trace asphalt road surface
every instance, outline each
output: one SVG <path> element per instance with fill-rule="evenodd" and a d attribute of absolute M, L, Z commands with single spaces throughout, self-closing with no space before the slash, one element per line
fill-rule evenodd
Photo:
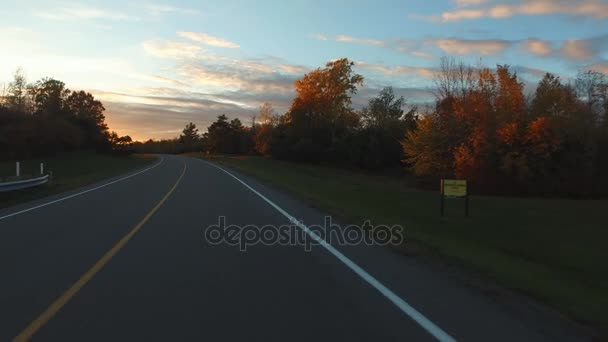
<path fill-rule="evenodd" d="M 289 225 L 291 217 L 301 221 L 292 228 L 302 234 L 309 225 L 324 223 L 325 214 L 284 193 L 230 170 L 231 175 L 205 161 L 174 156 L 163 156 L 152 167 L 78 190 L 0 211 L 0 340 L 73 341 L 186 341 L 431 341 L 435 340 L 486 341 L 578 341 L 588 339 L 584 331 L 556 313 L 515 295 L 481 290 L 458 271 L 416 258 L 398 254 L 385 247 L 323 245 L 317 244 L 308 252 L 303 245 L 254 245 L 241 252 L 238 246 L 211 243 L 205 239 L 205 229 L 223 217 L 229 225 Z"/>

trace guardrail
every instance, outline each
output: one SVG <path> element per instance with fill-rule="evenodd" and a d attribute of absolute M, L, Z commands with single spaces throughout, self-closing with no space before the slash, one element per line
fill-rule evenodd
<path fill-rule="evenodd" d="M 0 182 L 0 192 L 5 192 L 23 189 L 41 185 L 47 183 L 49 180 L 49 174 L 38 177 L 22 180 L 13 181 L 7 182 Z"/>

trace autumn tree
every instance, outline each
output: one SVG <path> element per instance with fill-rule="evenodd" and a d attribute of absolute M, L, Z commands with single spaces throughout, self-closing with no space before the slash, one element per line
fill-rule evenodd
<path fill-rule="evenodd" d="M 416 174 L 452 176 L 473 180 L 476 186 L 488 189 L 497 189 L 502 185 L 501 178 L 505 173 L 518 174 L 526 167 L 525 160 L 519 157 L 525 147 L 522 143 L 523 135 L 526 125 L 526 102 L 523 93 L 523 84 L 507 65 L 497 65 L 496 69 L 479 66 L 474 68 L 444 58 L 435 82 L 437 102 L 435 111 L 422 118 L 416 131 L 408 134 L 403 143 L 404 151 Z"/>
<path fill-rule="evenodd" d="M 279 118 L 271 103 L 265 102 L 259 107 L 258 123 L 255 128 L 254 137 L 253 136 L 255 149 L 259 154 L 265 155 L 269 155 L 274 130 L 279 123 Z"/>
<path fill-rule="evenodd" d="M 403 149 L 406 157 L 405 161 L 412 169 L 416 175 L 421 176 L 447 177 L 453 174 L 453 147 L 447 139 L 438 128 L 441 124 L 441 119 L 437 113 L 425 113 L 418 122 L 416 130 L 408 132 L 405 138 L 402 142 Z"/>
<path fill-rule="evenodd" d="M 297 159 L 314 160 L 339 158 L 346 134 L 351 129 L 359 125 L 359 117 L 352 108 L 351 95 L 355 94 L 358 86 L 362 84 L 364 78 L 352 70 L 354 63 L 344 58 L 326 64 L 325 68 L 311 71 L 301 79 L 295 82 L 296 95 L 286 116 L 286 127 L 282 127 L 284 134 L 284 143 L 289 151 L 284 157 Z"/>

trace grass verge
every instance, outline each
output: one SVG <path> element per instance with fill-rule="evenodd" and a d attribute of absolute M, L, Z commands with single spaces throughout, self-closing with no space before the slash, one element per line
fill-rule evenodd
<path fill-rule="evenodd" d="M 600 329 L 603 336 L 608 330 L 608 259 L 606 214 L 608 207 L 608 200 L 582 200 L 486 197 L 472 196 L 470 200 L 471 218 L 463 217 L 463 200 L 447 200 L 445 217 L 440 217 L 438 192 L 419 191 L 409 187 L 406 180 L 376 176 L 328 167 L 272 160 L 258 157 L 214 157 L 215 161 L 295 194 L 328 212 L 352 223 L 360 223 L 369 218 L 373 224 L 400 224 L 405 227 L 406 241 L 417 242 L 451 261 L 480 273 L 505 287 L 530 295 L 578 320 Z"/>
<path fill-rule="evenodd" d="M 157 159 L 150 155 L 112 156 L 88 153 L 75 153 L 51 158 L 37 159 L 21 161 L 21 175 L 26 177 L 38 175 L 40 162 L 45 163 L 45 172 L 52 171 L 53 177 L 49 183 L 38 187 L 8 192 L 0 193 L 0 208 L 6 207 L 73 189 L 124 173 L 130 170 L 140 168 L 153 162 Z M 4 179 L 15 174 L 15 162 L 0 162 L 0 178 Z"/>

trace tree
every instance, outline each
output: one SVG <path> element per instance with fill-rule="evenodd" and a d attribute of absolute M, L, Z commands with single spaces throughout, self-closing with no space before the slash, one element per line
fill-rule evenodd
<path fill-rule="evenodd" d="M 81 90 L 72 92 L 65 100 L 63 106 L 63 111 L 68 115 L 72 121 L 82 128 L 84 132 L 86 147 L 110 150 L 112 147 L 108 137 L 108 127 L 105 121 L 105 116 L 103 113 L 105 109 L 102 103 L 94 98 L 92 94 Z"/>
<path fill-rule="evenodd" d="M 536 89 L 534 98 L 532 102 L 531 113 L 533 117 L 541 117 L 545 116 L 558 117 L 564 117 L 577 110 L 578 102 L 575 89 L 568 85 L 562 84 L 560 77 L 554 75 L 550 73 L 546 73 L 542 80 L 539 83 Z"/>
<path fill-rule="evenodd" d="M 403 97 L 396 98 L 392 87 L 386 87 L 380 91 L 378 96 L 369 100 L 368 106 L 363 108 L 361 112 L 363 127 L 355 132 L 349 143 L 350 157 L 357 165 L 364 168 L 375 169 L 394 166 L 399 166 L 400 162 L 404 157 L 401 142 L 407 132 L 415 127 L 417 119 L 416 114 L 417 107 L 413 108 L 405 114 L 403 108 L 407 103 Z"/>
<path fill-rule="evenodd" d="M 442 101 L 449 98 L 458 98 L 466 101 L 467 93 L 473 89 L 475 81 L 474 68 L 465 64 L 462 62 L 458 62 L 452 57 L 441 57 L 439 70 L 435 74 L 433 78 L 435 85 L 434 93 L 438 101 Z"/>
<path fill-rule="evenodd" d="M 453 154 L 452 147 L 449 141 L 438 128 L 441 120 L 440 116 L 435 113 L 428 113 L 419 120 L 416 130 L 408 132 L 402 143 L 403 149 L 406 156 L 405 162 L 412 167 L 415 174 L 421 176 L 435 176 L 440 177 L 445 176 L 449 176 L 453 174 Z"/>
<path fill-rule="evenodd" d="M 107 125 L 105 123 L 105 117 L 103 113 L 105 109 L 102 103 L 94 98 L 93 94 L 80 90 L 82 91 L 75 91 L 70 94 L 65 101 L 64 108 L 73 116 L 83 121 L 89 122 L 97 127 L 98 129 L 103 130 L 107 129 Z"/>
<path fill-rule="evenodd" d="M 268 123 L 272 124 L 272 122 L 277 120 L 278 116 L 271 102 L 265 102 L 259 107 L 258 122 L 261 124 L 268 124 Z"/>
<path fill-rule="evenodd" d="M 19 69 L 16 73 L 6 92 L 2 97 L 3 104 L 0 108 L 0 159 L 12 159 L 49 156 L 68 151 L 81 150 L 95 150 L 99 152 L 107 152 L 116 151 L 115 146 L 130 146 L 130 137 L 120 137 L 116 134 L 109 133 L 104 114 L 105 109 L 102 103 L 94 98 L 91 94 L 84 91 L 69 91 L 63 82 L 50 78 L 43 78 L 32 85 L 26 86 L 26 80 L 23 72 Z M 25 113 L 34 115 L 22 115 Z"/>
<path fill-rule="evenodd" d="M 14 74 L 13 81 L 8 84 L 7 93 L 5 97 L 6 106 L 10 109 L 18 113 L 25 113 L 27 105 L 27 81 L 22 69 L 18 68 Z"/>
<path fill-rule="evenodd" d="M 364 107 L 361 113 L 363 123 L 367 126 L 383 127 L 389 123 L 397 121 L 401 119 L 403 115 L 403 108 L 405 104 L 405 99 L 402 97 L 396 98 L 392 87 L 387 87 L 382 89 L 377 97 L 370 99 L 367 107 Z"/>
<path fill-rule="evenodd" d="M 191 122 L 184 127 L 182 133 L 179 137 L 179 142 L 183 144 L 187 151 L 194 151 L 194 146 L 198 143 L 200 139 L 196 125 Z"/>
<path fill-rule="evenodd" d="M 587 70 L 583 71 L 580 71 L 577 76 L 575 82 L 575 87 L 578 97 L 586 103 L 589 112 L 593 113 L 593 117 L 599 117 L 600 113 L 605 105 L 605 96 L 608 79 L 605 75 L 600 72 L 592 70 Z"/>
<path fill-rule="evenodd" d="M 64 105 L 66 100 L 70 94 L 70 90 L 66 88 L 63 82 L 50 78 L 45 78 L 38 81 L 28 89 L 32 97 L 34 106 L 34 114 L 46 116 L 66 116 L 66 113 Z"/>
<path fill-rule="evenodd" d="M 112 131 L 108 136 L 110 142 L 112 146 L 112 151 L 119 153 L 129 153 L 133 143 L 132 139 L 129 135 L 123 136 L 118 136 L 117 132 Z"/>
<path fill-rule="evenodd" d="M 351 108 L 351 95 L 356 93 L 357 87 L 363 83 L 363 77 L 352 70 L 354 63 L 345 58 L 326 63 L 326 68 L 313 70 L 295 82 L 296 95 L 286 116 L 285 142 L 291 152 L 286 154 L 289 158 L 312 160 L 339 158 L 343 151 L 339 151 L 340 143 L 349 131 L 359 125 L 359 117 Z"/>
<path fill-rule="evenodd" d="M 420 122 L 417 130 L 407 135 L 403 143 L 404 152 L 415 173 L 420 175 L 447 176 L 453 175 L 459 178 L 475 180 L 477 186 L 492 191 L 500 187 L 505 173 L 516 173 L 525 168 L 521 163 L 526 160 L 518 157 L 524 148 L 522 142 L 523 136 L 521 132 L 525 126 L 526 114 L 526 105 L 522 84 L 515 73 L 511 72 L 508 65 L 499 65 L 494 69 L 480 66 L 473 68 L 449 59 L 444 59 L 436 79 L 437 104 L 434 112 L 426 115 Z M 516 164 L 518 171 L 513 171 Z"/>
<path fill-rule="evenodd" d="M 209 151 L 215 153 L 233 153 L 231 145 L 233 145 L 230 141 L 230 124 L 226 115 L 222 114 L 223 115 L 218 116 L 216 121 L 214 122 L 207 128 L 208 146 Z"/>
<path fill-rule="evenodd" d="M 254 147 L 256 152 L 263 155 L 270 155 L 271 151 L 271 146 L 273 137 L 273 133 L 281 118 L 276 113 L 271 102 L 266 102 L 260 105 L 258 119 L 259 117 L 259 124 L 255 128 L 253 139 Z"/>
<path fill-rule="evenodd" d="M 247 152 L 246 150 L 248 147 L 247 141 L 248 135 L 240 119 L 236 118 L 230 121 L 229 128 L 230 135 L 229 133 L 230 144 L 232 145 L 230 149 L 232 151 L 229 153 L 240 154 L 246 154 Z"/>

